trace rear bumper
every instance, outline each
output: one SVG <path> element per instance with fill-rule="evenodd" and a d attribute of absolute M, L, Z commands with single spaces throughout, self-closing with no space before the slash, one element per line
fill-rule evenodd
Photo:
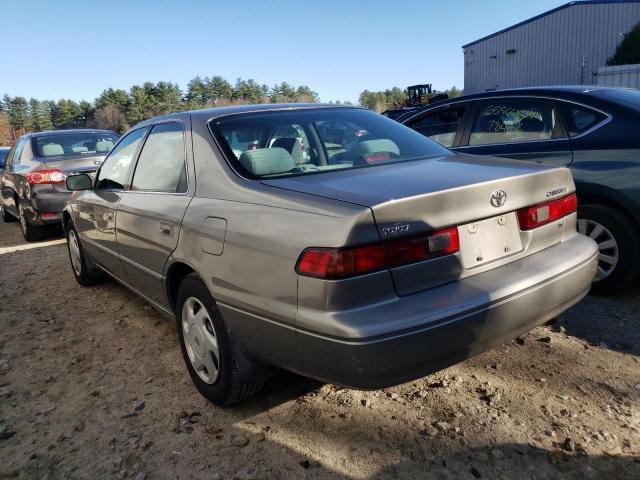
<path fill-rule="evenodd" d="M 353 312 L 327 313 L 327 324 L 342 323 L 350 336 L 338 337 L 311 331 L 296 330 L 304 367 L 300 373 L 329 382 L 360 389 L 378 389 L 406 382 L 440 370 L 499 345 L 556 316 L 576 303 L 588 293 L 597 265 L 597 246 L 592 240 L 576 234 L 571 239 L 511 264 L 430 290 Z M 352 326 L 362 324 L 363 315 L 369 325 L 376 325 L 375 336 L 367 336 L 366 331 Z M 380 321 L 385 323 L 383 334 Z M 393 330 L 394 325 L 404 327 Z"/>
<path fill-rule="evenodd" d="M 70 197 L 71 192 L 59 192 L 52 189 L 32 191 L 31 197 L 26 200 L 25 213 L 27 217 L 27 221 L 31 224 L 36 225 L 47 225 L 61 223 L 63 211 Z"/>

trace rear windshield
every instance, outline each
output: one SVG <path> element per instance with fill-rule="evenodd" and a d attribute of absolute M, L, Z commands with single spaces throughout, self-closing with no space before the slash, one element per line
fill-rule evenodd
<path fill-rule="evenodd" d="M 112 149 L 118 138 L 115 134 L 107 133 L 73 133 L 71 134 L 64 134 L 40 136 L 34 138 L 34 148 L 38 157 L 57 157 L 91 155 L 106 155 Z"/>
<path fill-rule="evenodd" d="M 415 131 L 383 116 L 364 109 L 344 108 L 319 108 L 231 115 L 210 121 L 211 130 L 233 167 L 244 175 L 253 178 L 269 178 L 319 173 L 336 170 L 369 167 L 439 155 L 447 155 L 449 151 Z"/>

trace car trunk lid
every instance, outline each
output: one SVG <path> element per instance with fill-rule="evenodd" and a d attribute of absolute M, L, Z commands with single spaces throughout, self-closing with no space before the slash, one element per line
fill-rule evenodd
<path fill-rule="evenodd" d="M 564 168 L 551 168 L 534 163 L 457 154 L 449 156 L 314 175 L 308 175 L 262 181 L 268 185 L 339 200 L 369 207 L 373 212 L 380 237 L 383 241 L 419 234 L 453 226 L 459 227 L 460 251 L 451 255 L 391 269 L 397 293 L 401 295 L 412 293 L 486 270 L 533 253 L 531 232 L 522 232 L 518 225 L 516 210 L 555 198 L 575 190 L 570 171 Z M 544 240 L 546 247 L 561 241 L 562 229 L 556 228 L 547 230 Z"/>
<path fill-rule="evenodd" d="M 93 177 L 95 173 L 100 167 L 106 156 L 104 155 L 77 155 L 72 156 L 58 157 L 57 158 L 40 159 L 43 164 L 42 169 L 53 169 L 63 171 L 67 176 L 82 173 L 86 173 Z M 58 191 L 62 191 L 67 192 L 66 185 L 64 184 L 54 184 L 53 187 Z"/>

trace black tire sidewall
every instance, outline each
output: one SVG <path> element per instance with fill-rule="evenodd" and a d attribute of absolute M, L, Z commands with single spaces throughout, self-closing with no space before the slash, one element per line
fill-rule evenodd
<path fill-rule="evenodd" d="M 592 293 L 610 293 L 623 287 L 637 274 L 639 261 L 638 242 L 640 241 L 637 227 L 627 216 L 615 209 L 604 205 L 589 204 L 578 207 L 578 219 L 588 219 L 598 223 L 606 228 L 613 236 L 617 242 L 619 255 L 618 262 L 614 270 L 608 277 L 592 284 Z"/>
<path fill-rule="evenodd" d="M 96 283 L 96 277 L 90 273 L 82 246 L 77 231 L 72 223 L 70 222 L 65 230 L 65 235 L 67 243 L 67 248 L 71 270 L 78 283 L 83 286 L 90 286 Z M 69 236 L 72 230 L 77 239 L 80 253 L 80 267 L 81 271 L 78 275 L 73 267 L 71 256 Z"/>
<path fill-rule="evenodd" d="M 188 275 L 181 284 L 178 292 L 176 304 L 176 323 L 181 351 L 190 376 L 196 387 L 201 394 L 215 404 L 222 405 L 227 404 L 227 398 L 231 385 L 231 374 L 235 363 L 229 332 L 213 298 L 200 278 L 193 275 Z M 196 297 L 205 307 L 213 324 L 218 342 L 219 352 L 219 375 L 214 384 L 208 384 L 199 377 L 188 358 L 182 326 L 182 311 L 184 303 L 190 297 Z"/>
<path fill-rule="evenodd" d="M 42 230 L 38 226 L 30 225 L 28 221 L 24 212 L 24 208 L 19 201 L 17 205 L 18 215 L 18 219 L 20 226 L 21 230 L 26 241 L 31 242 L 40 240 L 42 237 Z M 24 215 L 24 224 L 23 226 L 22 218 Z"/>

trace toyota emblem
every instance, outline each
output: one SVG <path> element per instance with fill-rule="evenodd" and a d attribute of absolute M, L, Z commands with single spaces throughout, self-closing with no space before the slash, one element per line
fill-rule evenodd
<path fill-rule="evenodd" d="M 491 195 L 490 200 L 491 205 L 497 208 L 505 205 L 507 199 L 507 195 L 505 191 L 500 189 L 500 190 L 493 191 Z"/>

